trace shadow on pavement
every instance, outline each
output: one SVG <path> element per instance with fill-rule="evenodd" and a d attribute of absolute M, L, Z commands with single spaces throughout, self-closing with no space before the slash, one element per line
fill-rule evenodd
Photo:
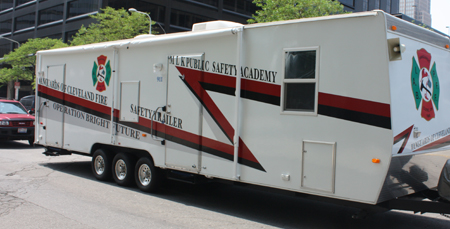
<path fill-rule="evenodd" d="M 297 197 L 271 193 L 248 188 L 220 183 L 209 183 L 196 185 L 168 180 L 158 193 L 146 194 L 156 197 L 203 209 L 220 213 L 280 228 L 409 228 L 450 228 L 450 220 L 442 219 L 420 215 L 413 215 L 398 211 L 391 211 L 377 214 L 363 220 L 357 220 L 350 218 L 358 209 L 309 200 Z M 70 162 L 44 163 L 40 165 L 86 179 L 95 180 L 92 174 L 90 162 Z M 135 187 L 121 187 L 112 182 L 105 182 L 112 186 L 129 190 L 135 192 L 142 193 Z"/>
<path fill-rule="evenodd" d="M 0 149 L 25 149 L 36 148 L 40 148 L 44 149 L 42 147 L 32 146 L 29 145 L 28 141 L 1 141 L 0 139 Z"/>

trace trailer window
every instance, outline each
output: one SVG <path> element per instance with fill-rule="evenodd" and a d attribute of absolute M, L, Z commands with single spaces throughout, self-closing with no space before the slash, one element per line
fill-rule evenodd
<path fill-rule="evenodd" d="M 309 114 L 316 114 L 317 90 L 318 48 L 314 48 L 313 50 L 285 50 L 285 60 L 283 86 L 282 107 L 282 113 Z"/>

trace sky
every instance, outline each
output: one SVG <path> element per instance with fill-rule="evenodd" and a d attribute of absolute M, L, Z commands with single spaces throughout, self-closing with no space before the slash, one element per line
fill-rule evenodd
<path fill-rule="evenodd" d="M 432 24 L 432 28 L 436 29 L 442 32 L 442 33 L 449 34 L 449 29 L 445 27 L 449 26 L 450 28 L 450 0 L 431 0 L 431 8 Z"/>

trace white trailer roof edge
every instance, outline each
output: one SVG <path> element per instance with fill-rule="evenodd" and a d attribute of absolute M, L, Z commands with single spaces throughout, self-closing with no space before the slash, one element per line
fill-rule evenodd
<path fill-rule="evenodd" d="M 134 38 L 123 40 L 91 44 L 79 46 L 62 48 L 50 50 L 46 50 L 38 51 L 37 54 L 53 55 L 57 55 L 63 53 L 74 53 L 92 50 L 103 49 L 117 48 L 131 45 L 134 46 L 143 45 L 153 43 L 160 44 L 172 42 L 178 40 L 194 40 L 200 38 L 210 38 L 222 36 L 227 35 L 234 35 L 233 31 L 237 28 L 228 28 L 224 29 L 210 30 L 195 32 L 187 32 L 171 34 L 154 36 L 147 36 Z"/>
<path fill-rule="evenodd" d="M 447 50 L 446 45 L 450 45 L 450 37 L 437 33 L 428 29 L 407 21 L 398 18 L 392 15 L 385 14 L 386 22 L 386 27 L 387 31 L 394 33 L 398 33 L 407 36 L 425 43 L 434 45 L 439 47 L 440 49 Z M 393 26 L 396 26 L 394 31 Z"/>
<path fill-rule="evenodd" d="M 376 10 L 372 11 L 362 12 L 347 14 L 342 14 L 325 16 L 317 17 L 305 18 L 289 20 L 282 21 L 278 21 L 263 23 L 258 23 L 245 25 L 245 29 L 255 28 L 262 27 L 277 25 L 282 25 L 300 23 L 316 21 L 332 20 L 339 19 L 351 18 L 376 16 L 380 13 L 384 13 L 383 11 L 379 10 Z"/>

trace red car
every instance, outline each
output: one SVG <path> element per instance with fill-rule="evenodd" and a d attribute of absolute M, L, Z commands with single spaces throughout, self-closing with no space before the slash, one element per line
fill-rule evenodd
<path fill-rule="evenodd" d="M 29 144 L 33 146 L 34 138 L 34 134 L 35 120 L 34 116 L 29 114 L 21 103 L 17 101 L 12 100 L 0 99 L 0 140 L 28 140 Z"/>

